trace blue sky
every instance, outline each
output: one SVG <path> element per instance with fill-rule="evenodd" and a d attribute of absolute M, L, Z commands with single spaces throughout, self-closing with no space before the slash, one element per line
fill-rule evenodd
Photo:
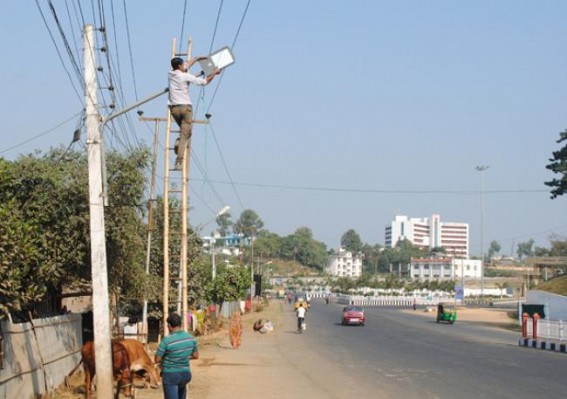
<path fill-rule="evenodd" d="M 192 166 L 191 224 L 205 224 L 227 203 L 235 219 L 245 207 L 258 211 L 268 229 L 284 236 L 305 225 L 313 230 L 315 238 L 336 249 L 345 230 L 356 229 L 364 242 L 384 244 L 384 227 L 399 213 L 418 218 L 440 213 L 442 221 L 470 223 L 472 254 L 480 251 L 480 174 L 474 167 L 488 164 L 484 177 L 484 250 L 493 239 L 501 243 L 503 254 L 509 254 L 516 243 L 534 239 L 539 246 L 548 246 L 551 233 L 567 237 L 566 198 L 551 200 L 545 182 L 555 176 L 544 168 L 558 144 L 559 132 L 567 128 L 567 4 L 563 1 L 367 1 L 347 2 L 315 0 L 308 1 L 252 0 L 233 50 L 237 62 L 226 70 L 213 100 L 217 80 L 205 90 L 198 112 L 210 106 L 213 128 L 196 127 L 193 158 L 200 164 Z M 0 156 L 13 160 L 20 154 L 69 144 L 84 102 L 73 90 L 71 81 L 82 91 L 45 0 L 38 0 L 72 79 L 67 76 L 35 2 L 15 2 L 0 17 L 3 56 L 0 65 L 0 104 L 4 117 L 1 133 Z M 211 44 L 221 1 L 188 1 L 183 24 L 184 1 L 103 1 L 111 56 L 123 90 L 122 107 L 154 93 L 165 87 L 173 37 L 192 35 L 194 55 L 232 44 L 248 0 L 224 0 L 213 43 Z M 86 23 L 92 23 L 92 3 L 98 10 L 98 1 L 54 0 L 54 5 L 75 58 L 81 63 L 80 19 L 75 11 L 80 3 Z M 152 143 L 153 125 L 139 122 L 133 113 L 125 133 L 107 132 L 110 146 L 122 150 L 133 142 Z M 162 97 L 142 107 L 146 116 L 165 116 L 167 99 Z M 125 30 L 124 3 L 127 9 L 129 32 Z M 193 102 L 197 102 L 200 90 L 192 90 Z M 48 131 L 71 117 L 69 123 Z"/>

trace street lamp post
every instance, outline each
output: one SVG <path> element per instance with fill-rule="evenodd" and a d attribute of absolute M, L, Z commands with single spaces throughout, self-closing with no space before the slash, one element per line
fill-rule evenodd
<path fill-rule="evenodd" d="M 484 256 L 483 245 L 484 241 L 483 237 L 484 229 L 484 172 L 490 167 L 486 165 L 476 166 L 476 170 L 480 172 L 481 181 L 480 202 L 480 241 L 481 263 L 481 296 L 485 295 L 484 294 Z"/>
<path fill-rule="evenodd" d="M 212 280 L 215 280 L 216 276 L 216 272 L 215 253 L 215 244 L 214 237 L 212 241 L 211 239 L 211 245 L 210 250 L 211 248 L 212 266 Z M 216 215 L 215 220 L 219 217 L 226 213 L 230 208 L 230 206 L 224 206 Z"/>

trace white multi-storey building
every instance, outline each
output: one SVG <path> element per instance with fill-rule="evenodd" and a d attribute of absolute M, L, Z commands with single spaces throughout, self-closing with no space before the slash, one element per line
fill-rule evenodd
<path fill-rule="evenodd" d="M 428 218 L 412 218 L 402 215 L 396 215 L 395 220 L 385 228 L 385 247 L 395 247 L 398 242 L 406 239 L 415 245 L 431 249 L 437 247 L 444 247 L 447 257 L 463 258 L 468 259 L 469 255 L 469 228 L 468 223 L 441 222 L 440 217 L 437 213 Z"/>
<path fill-rule="evenodd" d="M 433 258 L 412 258 L 410 265 L 409 275 L 411 279 L 424 281 L 425 280 L 457 280 L 463 277 L 463 270 L 465 278 L 473 278 L 478 279 L 481 275 L 481 260 L 459 259 L 446 257 L 438 258 Z"/>
<path fill-rule="evenodd" d="M 327 273 L 333 276 L 344 277 L 360 277 L 362 274 L 362 261 L 361 257 L 341 248 L 338 252 L 329 256 L 328 264 L 326 268 Z"/>

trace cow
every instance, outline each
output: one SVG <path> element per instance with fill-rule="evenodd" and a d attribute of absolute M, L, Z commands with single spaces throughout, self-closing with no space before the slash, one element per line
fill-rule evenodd
<path fill-rule="evenodd" d="M 114 398 L 118 399 L 121 388 L 125 388 L 125 396 L 129 397 L 132 396 L 132 374 L 130 370 L 130 360 L 128 352 L 123 345 L 113 340 L 112 345 L 113 359 L 112 357 L 114 379 L 119 381 L 118 382 L 117 390 Z M 88 341 L 81 349 L 82 361 L 85 374 L 86 399 L 91 398 L 91 384 L 96 372 L 94 341 Z"/>
<path fill-rule="evenodd" d="M 161 385 L 158 371 L 153 361 L 146 351 L 143 344 L 139 341 L 134 339 L 122 339 L 124 340 L 117 341 L 124 346 L 128 352 L 130 360 L 130 371 L 137 372 L 141 370 L 145 371 L 147 375 L 145 386 L 147 389 L 150 385 L 155 388 L 159 387 Z"/>

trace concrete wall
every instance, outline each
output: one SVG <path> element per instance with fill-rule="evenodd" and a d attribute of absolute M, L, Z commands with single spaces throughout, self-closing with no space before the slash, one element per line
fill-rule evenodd
<path fill-rule="evenodd" d="M 51 391 L 63 382 L 65 377 L 80 361 L 80 350 L 82 345 L 81 332 L 81 316 L 77 314 L 69 314 L 43 319 L 35 319 L 30 323 L 15 324 L 5 320 L 0 323 L 3 336 L 4 367 L 0 372 L 0 399 L 29 398 Z"/>
<path fill-rule="evenodd" d="M 545 305 L 546 319 L 567 320 L 567 297 L 543 291 L 535 290 L 529 290 L 526 299 L 526 304 L 541 304 Z"/>

